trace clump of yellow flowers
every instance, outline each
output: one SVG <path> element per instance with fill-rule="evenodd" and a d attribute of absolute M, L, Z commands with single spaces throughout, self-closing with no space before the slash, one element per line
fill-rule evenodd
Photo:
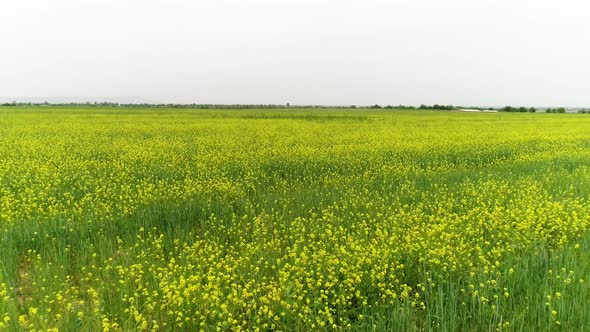
<path fill-rule="evenodd" d="M 472 114 L 398 111 L 334 110 L 266 111 L 86 108 L 0 108 L 0 254 L 5 257 L 0 270 L 0 330 L 61 331 L 65 330 L 142 331 L 443 330 L 590 329 L 587 279 L 590 273 L 589 237 L 590 219 L 590 119 L 583 115 L 533 114 Z"/>

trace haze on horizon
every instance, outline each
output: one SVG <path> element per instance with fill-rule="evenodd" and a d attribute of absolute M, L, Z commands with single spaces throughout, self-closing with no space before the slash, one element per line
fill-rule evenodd
<path fill-rule="evenodd" d="M 321 104 L 335 105 L 410 104 L 590 106 L 590 95 L 586 90 L 590 69 L 590 22 L 587 18 L 590 4 L 582 0 L 546 1 L 392 0 L 341 1 L 331 0 L 117 0 L 24 0 L 1 2 L 0 7 L 0 101 L 47 98 L 55 101 L 82 98 L 100 100 L 115 99 L 162 103 Z"/>

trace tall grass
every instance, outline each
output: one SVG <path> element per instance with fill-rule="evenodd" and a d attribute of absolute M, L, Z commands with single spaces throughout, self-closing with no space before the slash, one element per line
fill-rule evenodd
<path fill-rule="evenodd" d="M 588 119 L 580 115 L 526 114 L 469 114 L 420 111 L 270 110 L 225 111 L 162 109 L 5 108 L 0 110 L 0 251 L 0 327 L 9 330 L 372 330 L 486 331 L 491 330 L 581 330 L 590 328 L 590 236 L 590 159 Z"/>

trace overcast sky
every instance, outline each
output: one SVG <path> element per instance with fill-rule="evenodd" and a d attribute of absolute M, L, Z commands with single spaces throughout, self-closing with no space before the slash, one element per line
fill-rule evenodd
<path fill-rule="evenodd" d="M 151 102 L 206 103 L 378 104 L 417 104 L 590 106 L 590 2 L 579 0 L 445 0 L 148 0 L 7 0 L 0 2 L 0 99 L 57 98 L 113 99 Z"/>

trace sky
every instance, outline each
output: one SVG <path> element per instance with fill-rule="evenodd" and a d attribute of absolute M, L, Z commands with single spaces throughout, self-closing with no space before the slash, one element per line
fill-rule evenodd
<path fill-rule="evenodd" d="M 445 0 L 150 0 L 21 0 L 0 2 L 0 100 L 99 101 L 173 103 L 372 105 L 398 105 L 441 104 L 495 106 L 509 105 L 590 107 L 589 81 L 590 77 L 590 2 L 579 0 Z"/>

